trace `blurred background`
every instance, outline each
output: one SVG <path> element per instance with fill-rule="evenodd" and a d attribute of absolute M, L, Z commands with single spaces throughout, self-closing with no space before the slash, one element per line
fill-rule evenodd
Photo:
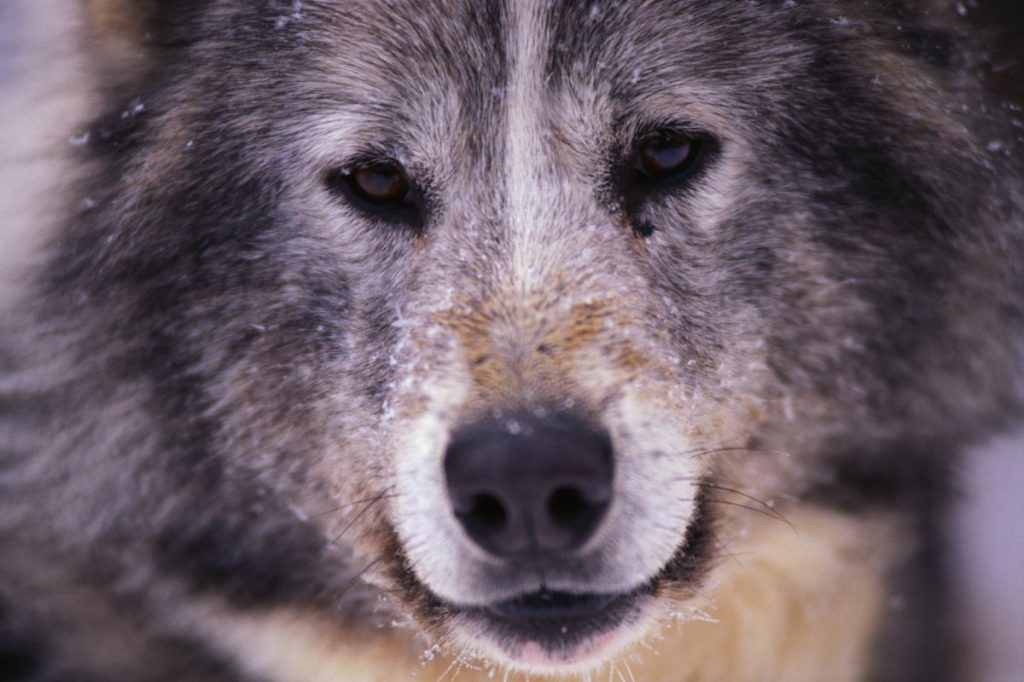
<path fill-rule="evenodd" d="M 962 483 L 962 501 L 953 512 L 950 564 L 961 603 L 956 630 L 962 635 L 962 650 L 956 654 L 971 682 L 1024 682 L 1024 427 L 978 449 L 965 459 Z M 31 227 L 17 223 L 31 203 L 37 215 L 40 193 L 58 169 L 53 155 L 39 151 L 66 143 L 84 100 L 74 85 L 81 76 L 80 66 L 75 62 L 74 39 L 67 26 L 44 11 L 23 12 L 24 7 L 36 2 L 55 8 L 54 13 L 74 0 L 0 0 L 0 303 L 30 248 L 40 237 Z M 964 19 L 977 27 L 989 49 L 983 70 L 993 89 L 1005 102 L 1024 107 L 1024 0 L 932 0 L 951 4 Z"/>
<path fill-rule="evenodd" d="M 954 510 L 951 564 L 961 601 L 964 621 L 958 624 L 964 647 L 962 654 L 966 680 L 985 682 L 1024 682 L 1024 428 L 1008 435 L 965 457 L 962 503 Z M 1024 108 L 1024 0 L 963 0 L 955 3 L 956 11 L 978 29 L 989 50 L 984 70 L 992 89 L 1008 103 Z"/>

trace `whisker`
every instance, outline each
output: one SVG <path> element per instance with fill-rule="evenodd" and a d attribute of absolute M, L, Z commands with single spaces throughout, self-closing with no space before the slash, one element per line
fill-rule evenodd
<path fill-rule="evenodd" d="M 387 552 L 384 552 L 361 569 L 342 590 L 335 598 L 339 601 L 358 585 L 364 575 L 387 557 Z"/>
<path fill-rule="evenodd" d="M 790 521 L 780 514 L 772 514 L 760 508 L 740 503 L 712 498 L 707 498 L 708 503 L 727 505 L 748 510 L 778 521 L 784 523 L 792 529 L 796 533 L 800 533 Z"/>
<path fill-rule="evenodd" d="M 726 553 L 736 564 L 738 566 L 742 568 L 743 565 L 736 556 L 728 547 L 716 533 L 711 535 L 717 547 Z"/>
<path fill-rule="evenodd" d="M 789 452 L 782 450 L 765 448 L 742 446 L 722 446 L 708 448 L 696 449 L 684 452 L 686 455 L 696 457 L 704 457 L 715 454 L 732 453 L 737 453 L 741 452 L 767 454 L 785 457 L 791 457 Z"/>
<path fill-rule="evenodd" d="M 658 657 L 660 656 L 660 652 L 645 639 L 639 642 L 640 645 L 649 651 L 655 656 Z"/>
<path fill-rule="evenodd" d="M 444 670 L 436 682 L 443 682 L 445 679 L 455 666 L 459 665 L 460 659 L 456 655 L 452 660 L 448 667 Z M 458 671 L 461 671 L 461 665 L 452 680 L 454 680 L 458 675 Z"/>
<path fill-rule="evenodd" d="M 318 518 L 341 511 L 348 508 L 369 502 L 373 502 L 378 499 L 391 499 L 399 497 L 400 493 L 395 492 L 383 495 L 379 495 L 349 502 L 333 508 L 311 515 L 310 518 Z M 389 486 L 386 490 L 391 488 L 394 486 Z"/>
<path fill-rule="evenodd" d="M 363 508 L 346 524 L 344 528 L 329 541 L 321 551 L 325 551 L 331 547 L 361 518 L 378 502 L 383 498 L 387 491 L 386 489 L 367 502 Z"/>
<path fill-rule="evenodd" d="M 722 485 L 708 482 L 697 483 L 697 486 L 711 488 L 728 492 L 733 493 L 762 506 L 767 510 L 775 515 L 781 520 L 785 520 L 782 514 L 772 504 L 732 487 Z"/>

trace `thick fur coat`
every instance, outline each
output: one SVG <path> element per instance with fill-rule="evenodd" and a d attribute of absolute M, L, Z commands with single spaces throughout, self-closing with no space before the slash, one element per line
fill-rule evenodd
<path fill-rule="evenodd" d="M 53 236 L 5 316 L 0 384 L 0 672 L 30 682 L 277 682 L 561 676 L 630 680 L 937 680 L 947 674 L 940 525 L 956 454 L 1020 409 L 1024 208 L 1010 116 L 983 95 L 963 28 L 940 3 L 766 0 L 415 2 L 403 0 L 91 0 L 76 18 L 88 67 L 90 121 L 69 134 Z M 455 517 L 444 473 L 446 447 L 468 424 L 495 423 L 512 435 L 552 415 L 570 415 L 607 435 L 614 454 L 614 497 L 597 533 L 581 550 L 528 569 L 480 552 Z M 618 595 L 613 612 L 552 635 L 493 616 L 494 603 L 538 593 Z M 401 169 L 413 199 L 399 209 L 352 195 L 352 178 L 369 163 Z M 685 173 L 654 181 L 634 170 L 653 134 L 693 146 Z"/>

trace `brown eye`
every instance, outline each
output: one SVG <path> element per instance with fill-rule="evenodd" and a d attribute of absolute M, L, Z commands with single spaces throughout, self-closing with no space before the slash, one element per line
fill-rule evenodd
<path fill-rule="evenodd" d="M 328 172 L 325 178 L 326 186 L 333 194 L 368 216 L 384 222 L 405 224 L 418 231 L 424 227 L 424 203 L 422 196 L 410 180 L 401 165 L 396 161 L 384 159 L 361 161 L 346 167 L 340 167 Z"/>
<path fill-rule="evenodd" d="M 359 197 L 368 202 L 383 206 L 392 205 L 398 205 L 406 201 L 409 190 L 408 182 L 402 169 L 396 164 L 378 162 L 357 167 L 350 172 L 350 182 L 353 190 Z"/>
<path fill-rule="evenodd" d="M 695 140 L 681 133 L 664 131 L 647 136 L 637 146 L 635 165 L 638 172 L 653 179 L 669 179 L 688 169 L 695 155 L 697 144 Z"/>

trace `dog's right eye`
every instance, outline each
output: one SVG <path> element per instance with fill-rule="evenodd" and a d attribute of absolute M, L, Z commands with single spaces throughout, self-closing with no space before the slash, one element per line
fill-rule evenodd
<path fill-rule="evenodd" d="M 328 173 L 325 180 L 329 190 L 364 212 L 376 218 L 394 222 L 409 223 L 418 228 L 421 224 L 420 210 L 414 189 L 405 171 L 398 162 L 387 160 L 374 160 L 358 163 L 350 167 L 334 169 Z"/>

